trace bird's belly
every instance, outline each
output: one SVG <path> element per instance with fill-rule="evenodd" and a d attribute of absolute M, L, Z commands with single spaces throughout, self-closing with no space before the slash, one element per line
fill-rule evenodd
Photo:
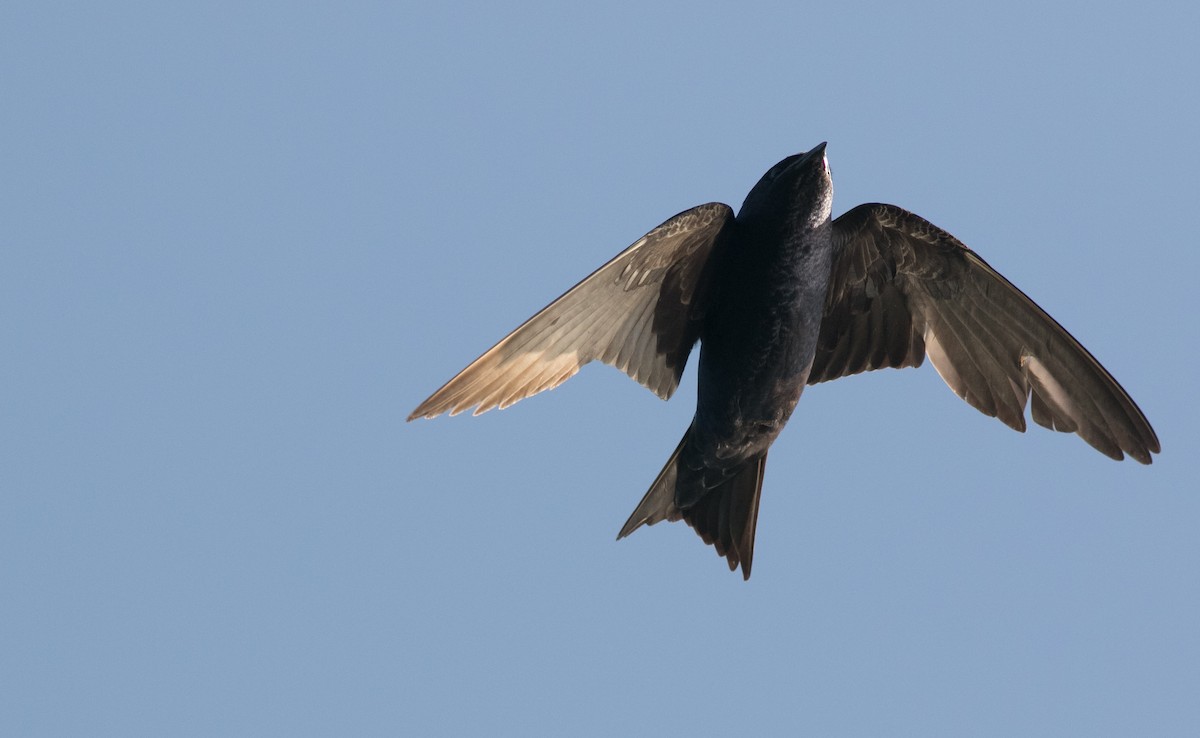
<path fill-rule="evenodd" d="M 759 321 L 742 321 L 741 330 L 733 330 L 725 340 L 707 340 L 701 347 L 697 410 L 693 425 L 694 441 L 702 446 L 707 457 L 733 465 L 766 451 L 780 433 L 796 407 L 808 377 L 815 353 L 819 321 L 799 311 L 784 311 Z"/>

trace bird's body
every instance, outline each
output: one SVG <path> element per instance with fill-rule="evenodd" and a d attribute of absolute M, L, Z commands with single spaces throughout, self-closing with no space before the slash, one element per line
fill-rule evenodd
<path fill-rule="evenodd" d="M 701 341 L 696 413 L 680 444 L 618 535 L 624 537 L 643 524 L 683 519 L 748 579 L 751 567 L 758 504 L 767 452 L 792 414 L 806 385 L 877 368 L 919 366 L 927 355 L 952 389 L 973 406 L 1023 432 L 1025 404 L 1032 397 L 1032 418 L 1041 425 L 1078 434 L 1105 454 L 1120 460 L 1126 452 L 1145 464 L 1160 447 L 1152 429 L 1127 394 L 1081 345 L 1030 300 L 952 236 L 910 213 L 890 205 L 862 205 L 831 221 L 832 186 L 823 145 L 775 164 L 751 191 L 735 219 L 729 207 L 715 202 L 686 211 L 665 222 L 510 334 L 421 404 L 408 419 L 477 407 L 476 413 L 507 405 L 563 382 L 591 359 L 613 364 L 666 399 L 674 391 L 693 343 Z"/>
<path fill-rule="evenodd" d="M 720 267 L 701 333 L 697 411 L 693 429 L 699 438 L 712 439 L 710 452 L 719 459 L 737 453 L 743 457 L 765 452 L 789 418 L 803 390 L 815 354 L 829 277 L 829 265 L 833 248 L 827 211 L 823 221 L 815 226 L 797 222 L 781 237 L 773 237 L 757 224 L 737 217 L 721 254 L 713 255 Z"/>
<path fill-rule="evenodd" d="M 828 282 L 833 248 L 829 216 L 832 192 L 821 146 L 807 156 L 821 160 L 801 183 L 818 196 L 799 200 L 813 208 L 761 207 L 750 197 L 711 254 L 710 294 L 701 327 L 697 407 L 692 423 L 678 453 L 673 505 L 685 511 L 711 494 L 713 504 L 725 505 L 739 474 L 746 473 L 745 487 L 754 481 L 754 491 L 744 496 L 756 498 L 766 454 L 793 412 L 805 386 L 816 349 Z"/>

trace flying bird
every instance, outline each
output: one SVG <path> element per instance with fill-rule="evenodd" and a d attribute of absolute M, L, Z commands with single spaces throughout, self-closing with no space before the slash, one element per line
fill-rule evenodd
<path fill-rule="evenodd" d="M 1026 404 L 1035 423 L 1055 430 L 1074 433 L 1106 456 L 1149 464 L 1161 445 L 1143 413 L 1105 368 L 1053 318 L 955 237 L 911 212 L 889 204 L 862 204 L 831 220 L 832 182 L 823 142 L 808 152 L 787 157 L 766 172 L 748 194 L 737 216 L 727 204 L 709 203 L 684 211 L 662 223 L 509 334 L 420 404 L 407 419 L 501 408 L 561 384 L 594 359 L 615 366 L 662 398 L 672 397 L 694 344 L 700 342 L 696 414 L 673 453 L 619 533 L 621 539 L 643 525 L 683 520 L 748 580 L 751 570 L 759 500 L 768 451 L 794 410 L 805 386 L 877 369 L 920 366 L 927 356 L 951 390 L 975 408 L 1024 433 Z"/>

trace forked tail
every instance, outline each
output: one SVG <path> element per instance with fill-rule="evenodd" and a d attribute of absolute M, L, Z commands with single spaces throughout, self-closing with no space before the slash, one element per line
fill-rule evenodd
<path fill-rule="evenodd" d="M 618 535 L 618 539 L 624 538 L 643 525 L 652 525 L 663 520 L 674 521 L 683 519 L 698 533 L 705 543 L 714 546 L 718 554 L 727 558 L 731 572 L 740 565 L 745 579 L 750 577 L 759 500 L 766 458 L 766 453 L 748 460 L 716 486 L 693 494 L 679 495 L 677 490 L 679 458 L 691 435 L 690 427 L 668 461 Z M 676 499 L 696 498 L 694 503 L 682 509 L 676 506 Z M 693 483 L 699 483 L 701 475 L 684 475 Z"/>

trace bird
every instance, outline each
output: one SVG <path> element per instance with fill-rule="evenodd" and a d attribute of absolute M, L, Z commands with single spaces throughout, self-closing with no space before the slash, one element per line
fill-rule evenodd
<path fill-rule="evenodd" d="M 515 329 L 416 407 L 407 420 L 502 408 L 563 383 L 592 360 L 612 365 L 665 400 L 674 394 L 694 345 L 700 343 L 696 410 L 678 445 L 617 536 L 620 540 L 644 525 L 682 520 L 748 581 L 751 573 L 759 504 L 767 455 L 807 386 L 878 369 L 919 367 L 927 357 L 950 389 L 974 408 L 1018 431 L 1026 431 L 1026 406 L 1035 424 L 1077 435 L 1107 457 L 1150 464 L 1161 443 L 1144 414 L 1108 371 L 1049 314 L 954 236 L 911 212 L 890 204 L 866 203 L 832 219 L 833 183 L 823 142 L 809 151 L 788 156 L 770 168 L 750 190 L 738 212 L 718 201 L 688 209 L 663 222 Z"/>

